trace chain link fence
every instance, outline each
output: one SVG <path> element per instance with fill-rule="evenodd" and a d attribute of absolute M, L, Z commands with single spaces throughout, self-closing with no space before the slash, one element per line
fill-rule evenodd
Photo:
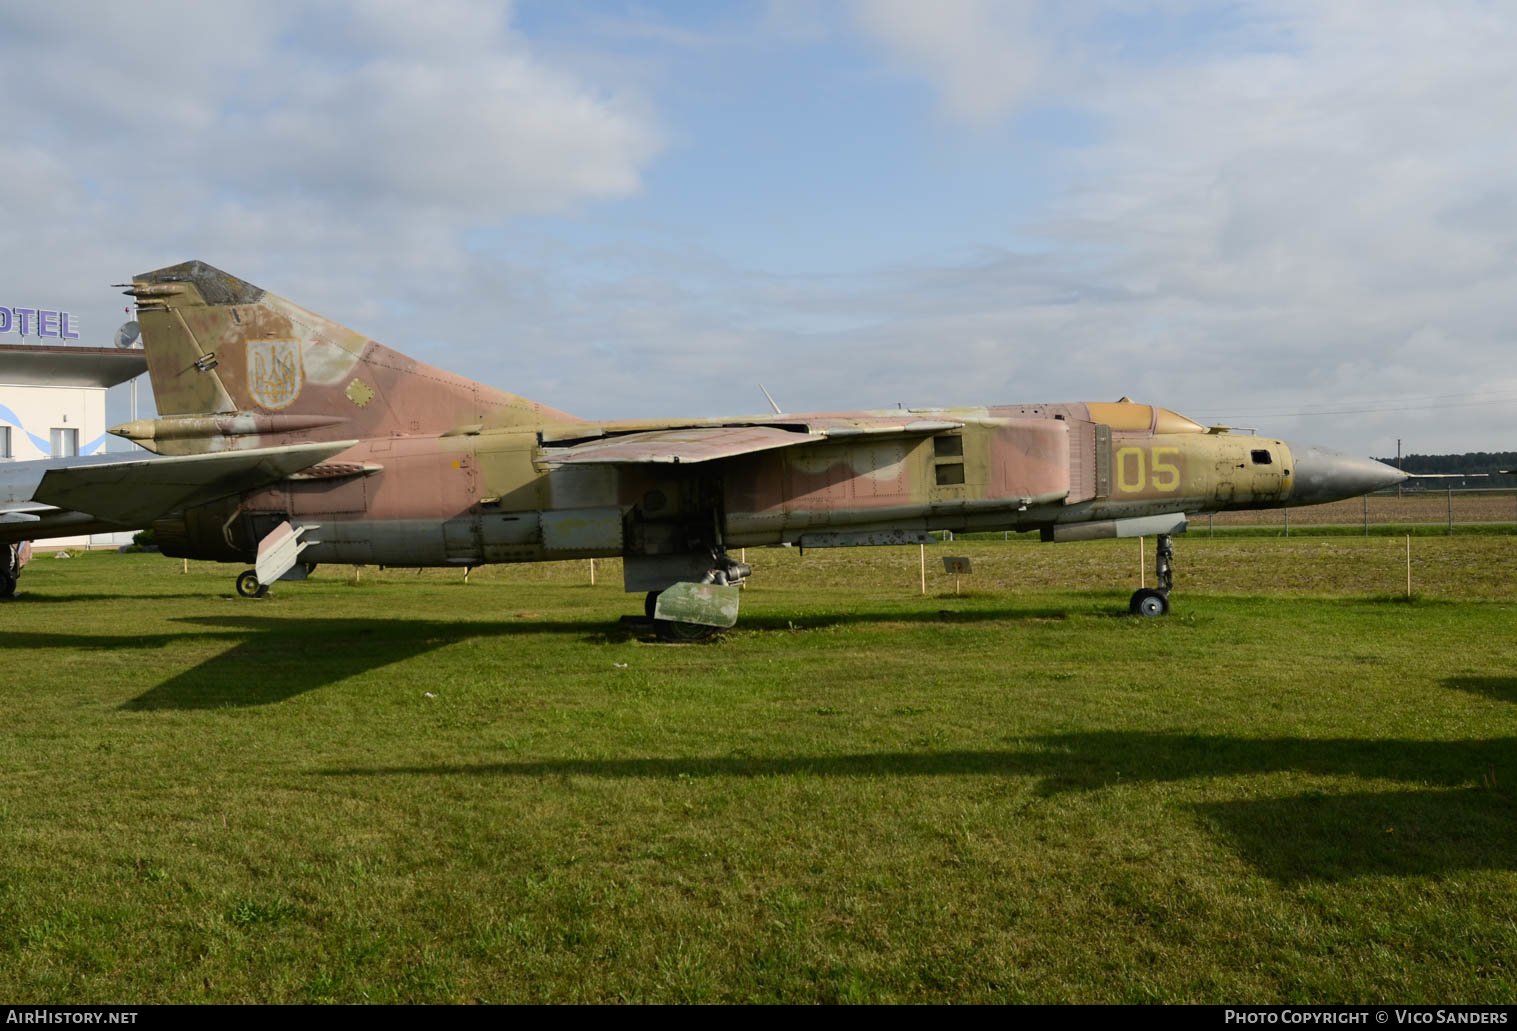
<path fill-rule="evenodd" d="M 1230 512 L 1193 518 L 1190 528 L 1192 533 L 1226 532 L 1246 529 L 1275 531 L 1283 535 L 1330 532 L 1340 534 L 1357 530 L 1364 535 L 1415 532 L 1478 533 L 1517 532 L 1517 490 L 1500 488 L 1408 489 L 1403 488 L 1338 502 L 1297 508 Z"/>

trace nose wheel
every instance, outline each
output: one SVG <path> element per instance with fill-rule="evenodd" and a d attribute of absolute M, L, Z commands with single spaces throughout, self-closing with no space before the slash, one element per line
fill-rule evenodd
<path fill-rule="evenodd" d="M 268 586 L 260 583 L 257 578 L 255 570 L 249 569 L 240 574 L 236 579 L 235 583 L 236 591 L 240 596 L 248 598 L 264 598 L 268 592 Z"/>
<path fill-rule="evenodd" d="M 1148 618 L 1154 618 L 1168 614 L 1170 607 L 1167 596 L 1161 591 L 1151 588 L 1146 588 L 1136 592 L 1131 596 L 1129 609 L 1130 613 Z"/>
<path fill-rule="evenodd" d="M 1173 549 L 1170 535 L 1161 533 L 1157 537 L 1155 570 L 1157 587 L 1140 589 L 1131 596 L 1129 610 L 1131 614 L 1151 618 L 1156 618 L 1168 614 L 1170 610 L 1169 596 L 1173 585 Z"/>

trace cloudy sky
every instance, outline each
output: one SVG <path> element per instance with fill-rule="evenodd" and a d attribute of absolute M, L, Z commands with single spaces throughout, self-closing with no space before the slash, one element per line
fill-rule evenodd
<path fill-rule="evenodd" d="M 1447 2 L 1030 3 L 1013 0 L 755 0 L 751 3 L 412 0 L 312 5 L 292 2 L 59 3 L 0 9 L 0 302 L 76 312 L 88 342 L 107 345 L 127 301 L 107 285 L 160 266 L 198 257 L 432 363 L 591 418 L 762 412 L 761 381 L 789 411 L 1134 397 L 1211 420 L 1372 454 L 1517 449 L 1517 132 L 1517 15 L 1507 4 Z"/>

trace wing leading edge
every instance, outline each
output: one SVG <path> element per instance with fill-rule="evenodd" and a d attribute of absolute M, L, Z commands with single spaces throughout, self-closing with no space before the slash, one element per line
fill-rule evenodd
<path fill-rule="evenodd" d="M 153 458 L 47 469 L 33 495 L 34 502 L 88 514 L 102 520 L 127 525 L 142 525 L 170 511 L 202 504 L 271 483 L 322 462 L 352 447 L 357 441 L 338 441 L 196 455 Z"/>
<path fill-rule="evenodd" d="M 758 425 L 669 427 L 623 433 L 560 447 L 545 445 L 540 462 L 552 466 L 579 464 L 688 464 L 720 460 L 762 451 L 861 436 L 921 436 L 963 426 L 961 422 L 892 418 L 854 418 L 821 420 L 815 423 L 794 426 Z"/>

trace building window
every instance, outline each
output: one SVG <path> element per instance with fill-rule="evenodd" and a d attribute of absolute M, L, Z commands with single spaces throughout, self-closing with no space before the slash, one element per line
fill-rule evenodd
<path fill-rule="evenodd" d="M 72 457 L 78 455 L 78 430 L 73 428 L 52 428 L 51 433 L 51 457 Z"/>

